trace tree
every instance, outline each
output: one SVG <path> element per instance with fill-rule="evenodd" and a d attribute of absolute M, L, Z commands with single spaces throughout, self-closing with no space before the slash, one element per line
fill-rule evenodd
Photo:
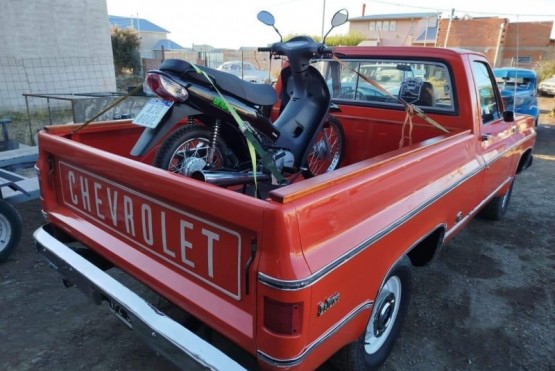
<path fill-rule="evenodd" d="M 552 60 L 542 60 L 537 63 L 535 69 L 537 73 L 538 77 L 538 81 L 541 81 L 555 75 L 555 59 L 550 59 Z"/>
<path fill-rule="evenodd" d="M 326 41 L 326 45 L 331 46 L 357 46 L 360 42 L 364 41 L 365 37 L 364 35 L 356 33 L 350 33 L 346 35 L 336 35 L 327 37 Z M 287 41 L 291 39 L 296 36 L 301 36 L 298 34 L 289 34 L 284 37 L 284 41 Z M 312 37 L 315 41 L 320 42 L 322 36 L 317 36 L 313 35 Z"/>
<path fill-rule="evenodd" d="M 116 74 L 121 75 L 132 74 L 136 75 L 140 73 L 140 57 L 139 53 L 140 41 L 138 33 L 134 30 L 130 29 L 123 29 L 116 27 L 112 27 L 111 38 L 115 69 L 116 69 Z"/>

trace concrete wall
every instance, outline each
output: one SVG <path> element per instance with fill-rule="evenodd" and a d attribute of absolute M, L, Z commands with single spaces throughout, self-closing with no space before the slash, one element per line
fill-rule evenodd
<path fill-rule="evenodd" d="M 21 94 L 69 93 L 100 92 L 115 91 L 116 87 L 109 25 L 107 13 L 106 0 L 56 0 L 40 1 L 0 0 L 0 112 L 25 110 L 25 100 Z"/>

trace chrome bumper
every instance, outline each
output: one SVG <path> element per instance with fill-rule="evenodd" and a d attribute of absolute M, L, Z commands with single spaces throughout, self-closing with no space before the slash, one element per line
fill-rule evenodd
<path fill-rule="evenodd" d="M 100 298 L 107 300 L 112 311 L 121 320 L 132 329 L 153 348 L 182 369 L 239 370 L 245 370 L 238 363 L 219 350 L 152 306 L 142 298 L 54 237 L 43 226 L 34 232 L 37 251 L 43 255 L 53 268 L 57 270 L 64 278 L 74 284 L 88 296 L 94 299 L 98 303 Z"/>

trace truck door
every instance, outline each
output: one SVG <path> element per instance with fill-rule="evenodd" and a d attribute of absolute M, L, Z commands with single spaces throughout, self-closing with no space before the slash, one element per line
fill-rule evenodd
<path fill-rule="evenodd" d="M 472 65 L 473 73 L 478 96 L 478 106 L 480 110 L 480 114 L 481 122 L 479 126 L 479 145 L 485 165 L 485 169 L 483 178 L 482 195 L 486 197 L 495 191 L 503 181 L 513 175 L 513 165 L 514 157 L 511 148 L 516 126 L 514 122 L 504 122 L 502 113 L 503 107 L 500 94 L 496 84 L 494 75 L 486 62 L 479 60 L 473 60 Z"/>

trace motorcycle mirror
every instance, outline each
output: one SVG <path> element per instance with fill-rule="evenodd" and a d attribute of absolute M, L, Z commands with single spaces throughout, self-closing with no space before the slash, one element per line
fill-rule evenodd
<path fill-rule="evenodd" d="M 274 26 L 275 22 L 274 16 L 272 14 L 267 11 L 261 11 L 257 14 L 257 18 L 258 20 L 266 25 L 270 26 Z"/>
<path fill-rule="evenodd" d="M 338 11 L 337 11 L 332 18 L 331 23 L 332 27 L 330 29 L 323 38 L 323 42 L 325 45 L 325 41 L 330 32 L 334 29 L 333 28 L 337 27 L 346 23 L 349 17 L 348 12 L 346 9 L 342 9 Z"/>
<path fill-rule="evenodd" d="M 273 27 L 276 32 L 280 37 L 280 41 L 284 41 L 283 40 L 282 36 L 279 31 L 275 26 L 275 19 L 273 15 L 267 11 L 260 11 L 257 15 L 257 19 L 266 25 L 271 26 Z"/>
<path fill-rule="evenodd" d="M 332 27 L 336 27 L 342 25 L 346 23 L 348 19 L 348 12 L 346 9 L 342 9 L 337 12 L 336 12 L 332 18 L 331 23 Z"/>

